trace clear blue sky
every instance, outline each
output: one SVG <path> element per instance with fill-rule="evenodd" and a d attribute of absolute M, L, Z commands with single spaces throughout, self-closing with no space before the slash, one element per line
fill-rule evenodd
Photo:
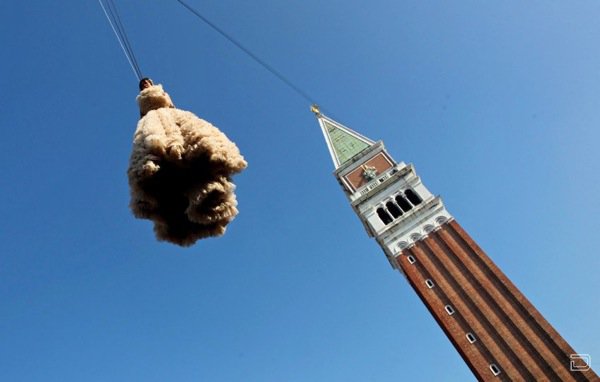
<path fill-rule="evenodd" d="M 166 88 L 179 108 L 191 111 L 221 128 L 240 148 L 250 167 L 236 179 L 240 213 L 224 237 L 202 241 L 187 249 L 156 241 L 149 221 L 134 219 L 130 212 L 126 170 L 138 113 L 135 102 L 137 84 L 97 1 L 5 1 L 0 4 L 0 125 L 2 132 L 0 162 L 0 381 L 345 381 L 473 381 L 472 375 L 402 276 L 391 268 L 377 244 L 367 236 L 332 175 L 333 166 L 309 104 L 174 1 L 116 1 L 142 70 Z M 442 196 L 450 212 L 577 351 L 590 354 L 596 370 L 600 369 L 600 294 L 599 261 L 600 129 L 600 3 L 593 1 L 567 2 L 476 2 L 260 0 L 250 1 L 187 1 L 318 100 L 328 115 L 375 140 L 382 139 L 395 159 L 413 163 L 429 190 Z"/>

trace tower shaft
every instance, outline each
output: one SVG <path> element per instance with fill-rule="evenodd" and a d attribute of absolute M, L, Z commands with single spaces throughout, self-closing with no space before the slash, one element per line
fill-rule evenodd
<path fill-rule="evenodd" d="M 479 380 L 548 381 L 593 381 L 598 377 L 591 371 L 571 370 L 570 356 L 576 353 L 549 323 L 493 262 L 456 221 L 451 220 L 395 257 L 400 269 L 405 274 L 408 281 L 472 371 Z"/>

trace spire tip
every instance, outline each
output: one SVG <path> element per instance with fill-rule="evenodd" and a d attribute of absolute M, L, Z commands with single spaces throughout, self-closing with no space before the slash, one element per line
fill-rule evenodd
<path fill-rule="evenodd" d="M 316 116 L 320 116 L 321 112 L 320 114 L 319 106 L 316 104 L 312 104 L 311 106 L 311 110 Z"/>

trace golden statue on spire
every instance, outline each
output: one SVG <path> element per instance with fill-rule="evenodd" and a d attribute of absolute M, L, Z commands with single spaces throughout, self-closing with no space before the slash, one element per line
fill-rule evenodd
<path fill-rule="evenodd" d="M 311 106 L 311 110 L 315 115 L 319 116 L 320 114 L 319 106 L 316 104 L 312 104 Z"/>

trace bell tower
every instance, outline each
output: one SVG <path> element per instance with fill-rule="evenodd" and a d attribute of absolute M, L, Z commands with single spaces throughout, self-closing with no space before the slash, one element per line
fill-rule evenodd
<path fill-rule="evenodd" d="M 600 381 L 592 369 L 580 359 L 571 358 L 576 353 L 466 232 L 446 209 L 440 197 L 432 194 L 424 185 L 412 165 L 395 161 L 387 151 L 382 141 L 375 142 L 322 114 L 314 105 L 312 110 L 316 115 L 335 167 L 334 175 L 368 234 L 379 243 L 392 267 L 401 272 L 479 381 Z"/>

